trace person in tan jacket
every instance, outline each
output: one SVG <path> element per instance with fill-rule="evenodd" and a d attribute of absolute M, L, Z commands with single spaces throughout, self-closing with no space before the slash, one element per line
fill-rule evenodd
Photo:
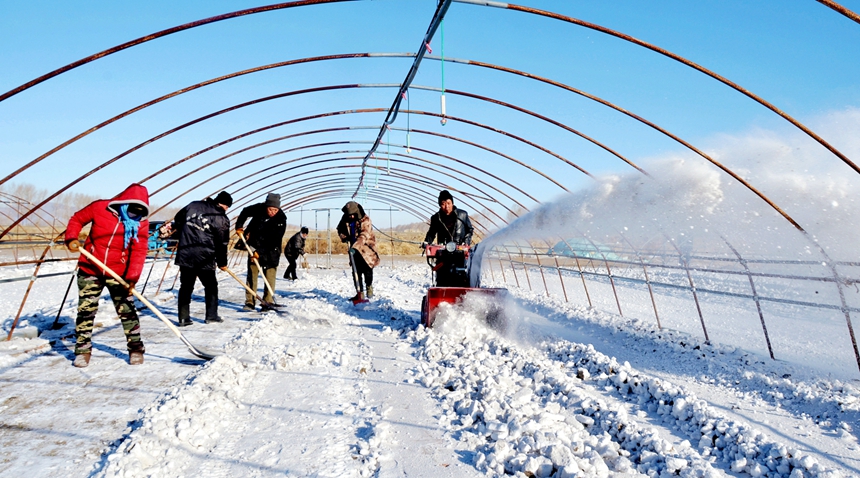
<path fill-rule="evenodd" d="M 374 234 L 370 217 L 366 215 L 362 206 L 354 201 L 349 201 L 342 209 L 343 215 L 337 226 L 337 232 L 342 242 L 348 242 L 350 246 L 349 252 L 351 261 L 356 273 L 355 281 L 356 295 L 350 299 L 354 302 L 362 301 L 366 298 L 373 297 L 373 268 L 379 264 L 380 260 L 376 247 L 376 239 Z"/>

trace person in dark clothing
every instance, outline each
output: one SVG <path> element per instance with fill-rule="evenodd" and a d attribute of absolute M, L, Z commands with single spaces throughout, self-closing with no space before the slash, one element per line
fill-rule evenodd
<path fill-rule="evenodd" d="M 473 232 L 473 228 L 466 211 L 458 209 L 454 206 L 452 194 L 448 191 L 444 190 L 439 193 L 438 201 L 440 210 L 430 218 L 430 226 L 424 240 L 425 245 L 428 243 L 444 244 L 452 241 L 459 245 L 470 245 Z"/>
<path fill-rule="evenodd" d="M 140 333 L 140 322 L 133 302 L 130 296 L 141 274 L 148 249 L 148 233 L 149 197 L 146 187 L 139 184 L 132 184 L 121 193 L 110 200 L 96 200 L 70 217 L 64 240 L 70 251 L 77 252 L 83 247 L 123 278 L 130 288 L 123 286 L 82 254 L 78 262 L 77 283 L 79 290 L 79 306 L 75 326 L 76 341 L 74 367 L 88 367 L 92 350 L 92 333 L 102 291 L 107 287 L 126 336 L 130 365 L 143 364 L 144 345 Z M 92 227 L 83 246 L 78 239 L 82 228 L 88 224 Z"/>
<path fill-rule="evenodd" d="M 302 227 L 300 231 L 291 237 L 286 246 L 284 252 L 284 254 L 289 264 L 284 274 L 284 279 L 293 280 L 297 279 L 296 271 L 297 265 L 297 260 L 299 256 L 304 254 L 305 241 L 309 231 L 307 227 Z"/>
<path fill-rule="evenodd" d="M 178 233 L 178 246 L 175 262 L 180 268 L 180 287 L 178 299 L 178 312 L 179 326 L 187 326 L 193 323 L 190 318 L 190 303 L 195 281 L 199 278 L 205 289 L 205 323 L 224 321 L 218 316 L 218 287 L 215 271 L 216 266 L 222 270 L 227 270 L 227 252 L 229 237 L 229 221 L 226 212 L 232 204 L 232 197 L 223 190 L 214 199 L 208 198 L 202 201 L 193 201 L 177 213 L 171 228 Z"/>
<path fill-rule="evenodd" d="M 276 272 L 280 258 L 284 235 L 286 230 L 286 216 L 280 208 L 280 195 L 275 193 L 269 193 L 265 202 L 252 205 L 247 207 L 242 210 L 236 222 L 236 233 L 245 237 L 249 250 L 247 277 L 247 284 L 251 290 L 256 290 L 258 274 L 262 272 L 264 278 L 269 284 L 271 288 L 265 288 L 263 309 L 267 309 L 267 305 L 275 302 L 271 291 L 275 290 Z M 256 296 L 246 291 L 246 296 L 244 310 L 249 311 L 255 310 Z M 248 218 L 252 219 L 247 229 L 243 227 Z M 262 271 L 257 268 L 256 259 Z"/>
<path fill-rule="evenodd" d="M 362 301 L 366 297 L 373 297 L 373 269 L 380 261 L 376 246 L 376 240 L 373 231 L 371 219 L 366 215 L 362 206 L 358 202 L 350 201 L 341 209 L 344 213 L 337 226 L 337 232 L 342 242 L 348 242 L 350 246 L 349 253 L 351 262 L 355 268 L 358 276 L 354 278 L 357 295 L 350 299 L 354 302 Z M 366 296 L 363 290 L 366 283 Z"/>

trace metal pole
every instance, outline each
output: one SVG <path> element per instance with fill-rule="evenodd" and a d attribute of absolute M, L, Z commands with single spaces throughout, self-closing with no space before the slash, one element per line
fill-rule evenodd
<path fill-rule="evenodd" d="M 515 243 L 520 253 L 521 257 L 522 264 L 524 269 L 524 273 L 526 277 L 527 283 L 529 287 L 530 291 L 533 291 L 528 271 L 525 260 L 524 259 L 524 255 L 522 249 L 522 248 L 519 244 Z"/>
<path fill-rule="evenodd" d="M 175 274 L 174 280 L 169 290 L 168 288 L 168 291 L 170 291 L 174 290 L 175 286 L 176 283 L 179 277 L 181 272 L 181 267 L 180 269 L 180 273 Z"/>
<path fill-rule="evenodd" d="M 602 251 L 601 254 L 604 258 L 604 262 L 606 266 L 607 270 L 607 274 L 610 280 L 613 292 L 616 302 L 619 313 L 619 315 L 623 316 L 622 310 L 620 304 L 620 302 L 610 267 L 608 261 Z"/>
<path fill-rule="evenodd" d="M 681 251 L 671 238 L 667 237 L 668 242 L 671 244 L 679 255 L 679 258 L 688 278 L 694 300 L 706 340 L 706 344 L 710 344 L 710 343 L 699 301 L 698 300 L 696 288 L 691 275 L 688 262 Z"/>
<path fill-rule="evenodd" d="M 548 297 L 550 296 L 542 264 L 541 265 L 539 254 L 533 246 L 532 246 L 541 275 L 543 283 L 545 287 L 545 290 Z"/>
<path fill-rule="evenodd" d="M 392 269 L 394 269 L 394 240 L 393 233 L 394 235 L 393 224 L 393 211 L 392 206 L 393 205 L 389 204 L 389 225 L 391 249 L 391 261 Z"/>
<path fill-rule="evenodd" d="M 639 262 L 643 269 L 646 285 L 647 285 L 658 327 L 658 329 L 662 329 L 662 328 L 651 283 L 647 270 L 646 264 L 638 250 L 627 238 L 622 232 L 620 235 L 624 241 L 628 244 L 636 255 Z"/>
<path fill-rule="evenodd" d="M 505 250 L 507 253 L 509 257 L 509 263 L 510 263 L 517 287 L 520 287 L 519 281 L 517 276 L 510 251 L 508 250 L 507 246 L 505 246 Z"/>
<path fill-rule="evenodd" d="M 565 300 L 565 302 L 569 302 L 568 296 L 566 292 L 565 283 L 564 285 L 563 277 L 557 256 L 553 256 L 555 261 L 557 271 L 559 276 L 560 282 Z"/>
<path fill-rule="evenodd" d="M 493 283 L 495 284 L 496 282 L 492 265 L 492 262 L 491 262 L 488 257 L 487 264 L 489 269 L 491 273 L 491 278 Z"/>
<path fill-rule="evenodd" d="M 650 279 L 644 261 L 642 263 L 643 271 L 645 275 L 645 279 L 648 289 L 656 319 L 658 327 L 658 329 L 662 329 L 662 328 L 657 308 Z"/>
<path fill-rule="evenodd" d="M 574 254 L 574 258 L 578 269 L 583 286 L 587 299 L 589 305 L 589 309 L 593 307 L 592 301 L 591 301 L 589 292 L 588 292 L 586 283 L 580 262 L 576 252 L 571 249 Z"/>
<path fill-rule="evenodd" d="M 506 284 L 507 284 L 506 274 L 505 273 L 502 261 L 500 255 L 496 258 L 498 258 L 498 260 L 500 267 L 501 274 L 503 278 L 503 283 Z"/>
<path fill-rule="evenodd" d="M 146 279 L 144 285 L 141 290 L 141 295 L 143 295 L 145 291 L 146 287 L 151 276 L 152 271 L 157 260 L 162 250 L 162 248 L 158 248 L 155 255 Z"/>
<path fill-rule="evenodd" d="M 753 297 L 760 320 L 768 349 L 771 359 L 775 360 L 773 351 L 760 303 L 759 297 L 757 293 L 751 273 L 749 268 L 747 262 L 733 246 L 729 243 L 727 239 L 723 237 L 724 241 L 727 245 L 738 258 L 746 273 L 750 284 Z"/>
<path fill-rule="evenodd" d="M 158 295 L 163 284 L 167 272 L 170 267 L 171 263 L 171 259 L 169 258 L 166 265 L 162 275 L 162 277 L 157 288 L 156 293 L 156 297 Z M 174 256 L 176 253 L 176 248 L 174 248 Z"/>
<path fill-rule="evenodd" d="M 36 265 L 34 272 L 30 279 L 29 283 L 13 323 L 7 336 L 7 341 L 11 341 L 13 332 L 20 318 L 23 309 L 33 285 L 38 275 L 38 273 L 45 257 L 53 244 L 53 240 L 44 250 L 39 259 L 39 261 Z"/>
<path fill-rule="evenodd" d="M 318 222 L 318 210 L 314 210 L 314 230 L 316 238 L 314 245 L 315 256 L 316 256 L 315 260 L 315 264 L 318 269 L 319 267 L 319 245 Z"/>

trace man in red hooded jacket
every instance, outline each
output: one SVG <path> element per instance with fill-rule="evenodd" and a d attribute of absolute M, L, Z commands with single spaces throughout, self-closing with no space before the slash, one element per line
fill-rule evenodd
<path fill-rule="evenodd" d="M 131 288 L 127 289 L 82 254 L 78 262 L 79 307 L 76 322 L 75 367 L 86 367 L 89 363 L 92 350 L 92 329 L 102 291 L 107 287 L 121 321 L 126 338 L 130 364 L 135 365 L 143 363 L 144 345 L 140 336 L 140 323 L 130 294 L 141 274 L 148 249 L 148 228 L 149 200 L 147 188 L 138 184 L 132 184 L 113 199 L 95 201 L 73 215 L 66 230 L 65 243 L 70 251 L 77 252 L 81 246 L 78 237 L 84 225 L 91 224 L 91 229 L 83 247 L 126 281 Z"/>

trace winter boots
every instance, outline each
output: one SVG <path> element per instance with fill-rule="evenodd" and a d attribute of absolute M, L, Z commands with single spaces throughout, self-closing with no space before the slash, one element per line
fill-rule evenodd
<path fill-rule="evenodd" d="M 217 316 L 212 318 L 207 318 L 205 321 L 206 324 L 213 323 L 219 323 L 223 322 L 223 319 L 221 317 Z"/>
<path fill-rule="evenodd" d="M 349 299 L 351 301 L 355 304 L 365 301 L 364 295 L 362 292 L 358 292 L 356 295 Z"/>
<path fill-rule="evenodd" d="M 189 326 L 193 324 L 192 320 L 189 317 L 188 319 L 182 320 L 181 319 L 178 323 L 178 326 L 181 327 Z"/>
<path fill-rule="evenodd" d="M 130 352 L 129 355 L 129 364 L 132 365 L 139 365 L 143 363 L 144 361 L 144 354 L 141 352 Z"/>
<path fill-rule="evenodd" d="M 76 356 L 73 365 L 78 368 L 84 368 L 88 366 L 91 357 L 91 353 L 86 353 L 84 354 L 80 354 Z"/>
<path fill-rule="evenodd" d="M 76 356 L 73 365 L 78 368 L 84 368 L 88 366 L 91 358 L 91 353 L 86 353 L 84 354 L 80 354 Z M 129 352 L 128 364 L 133 365 L 141 365 L 144 361 L 144 356 L 143 352 Z"/>
<path fill-rule="evenodd" d="M 373 287 L 369 285 L 368 285 L 366 289 L 366 296 L 367 298 L 371 298 L 374 296 Z"/>

